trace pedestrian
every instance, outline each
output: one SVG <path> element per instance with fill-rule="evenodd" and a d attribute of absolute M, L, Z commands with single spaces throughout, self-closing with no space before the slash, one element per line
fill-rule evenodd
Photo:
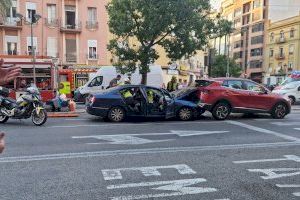
<path fill-rule="evenodd" d="M 121 75 L 117 75 L 117 77 L 111 80 L 109 86 L 109 88 L 115 87 L 119 85 L 119 81 L 121 80 Z"/>
<path fill-rule="evenodd" d="M 20 67 L 12 66 L 14 67 L 5 68 L 3 67 L 4 63 L 4 61 L 2 58 L 0 61 L 0 86 L 9 83 L 9 82 L 14 80 L 19 76 L 21 72 L 21 68 Z M 5 143 L 4 138 L 5 134 L 4 133 L 0 133 L 0 153 L 2 153 L 5 147 Z"/>
<path fill-rule="evenodd" d="M 170 80 L 167 85 L 167 89 L 170 93 L 171 92 L 178 90 L 178 84 L 177 79 L 174 75 L 171 80 L 171 82 Z"/>

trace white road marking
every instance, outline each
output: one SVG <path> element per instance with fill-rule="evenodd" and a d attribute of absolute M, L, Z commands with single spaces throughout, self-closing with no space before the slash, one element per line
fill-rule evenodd
<path fill-rule="evenodd" d="M 271 124 L 279 126 L 288 126 L 299 125 L 300 123 L 300 122 L 272 122 Z"/>
<path fill-rule="evenodd" d="M 269 159 L 253 160 L 249 160 L 239 161 L 235 161 L 232 163 L 239 164 L 254 163 L 270 162 L 286 161 L 291 161 L 300 162 L 300 157 L 295 155 L 286 155 L 284 156 L 285 158 L 273 159 Z"/>
<path fill-rule="evenodd" d="M 68 159 L 81 158 L 104 157 L 108 156 L 131 155 L 151 154 L 170 153 L 186 152 L 209 151 L 219 151 L 230 150 L 245 149 L 268 148 L 283 147 L 296 146 L 300 146 L 300 142 L 281 142 L 277 143 L 271 143 L 249 144 L 228 145 L 210 146 L 205 146 L 183 147 L 160 148 L 140 149 L 119 150 L 109 151 L 88 152 L 76 153 L 53 154 L 39 155 L 26 156 L 16 157 L 0 157 L 0 163 L 10 163 L 27 162 L 38 161 L 53 160 Z"/>
<path fill-rule="evenodd" d="M 140 171 L 143 175 L 147 177 L 152 176 L 161 176 L 161 173 L 157 170 L 162 169 L 176 169 L 180 175 L 188 175 L 195 174 L 197 173 L 188 166 L 184 164 L 179 164 L 181 165 L 160 166 L 142 167 L 130 168 L 110 169 L 102 170 L 102 175 L 103 173 L 104 180 L 120 180 L 123 178 L 121 172 L 122 171 Z"/>
<path fill-rule="evenodd" d="M 297 192 L 292 194 L 295 195 L 293 196 L 300 197 L 300 192 Z"/>
<path fill-rule="evenodd" d="M 115 144 L 133 145 L 137 145 L 153 143 L 160 142 L 173 141 L 169 139 L 167 140 L 154 140 L 141 138 L 141 136 L 155 136 L 172 135 L 176 135 L 180 137 L 188 137 L 193 136 L 208 135 L 213 134 L 226 133 L 230 131 L 171 131 L 168 133 L 153 133 L 133 134 L 128 134 L 108 135 L 104 135 L 84 136 L 75 136 L 71 138 L 76 139 L 92 139 L 103 140 L 108 141 L 107 144 Z M 92 145 L 101 144 L 105 144 L 107 143 L 87 143 L 90 144 L 94 144 Z"/>
<path fill-rule="evenodd" d="M 300 128 L 295 128 L 295 130 L 299 130 L 300 132 Z"/>
<path fill-rule="evenodd" d="M 190 187 L 190 186 L 201 183 L 206 182 L 206 179 L 201 178 L 197 178 L 195 179 L 187 179 L 181 180 L 165 181 L 149 182 L 135 183 L 125 184 L 115 185 L 111 185 L 107 186 L 108 191 L 109 190 L 118 189 L 130 188 L 145 187 L 153 187 L 150 189 L 154 190 L 167 191 L 175 191 L 172 193 L 150 194 L 142 195 L 136 195 L 124 196 L 114 197 L 110 199 L 115 200 L 132 200 L 143 199 L 158 198 L 165 197 L 180 196 L 196 194 L 208 193 L 215 192 L 218 190 L 214 188 L 202 187 Z M 154 187 L 153 186 L 159 186 L 157 187 L 152 188 Z"/>
<path fill-rule="evenodd" d="M 289 185 L 287 184 L 276 184 L 277 187 L 282 188 L 300 188 L 300 185 L 294 184 Z"/>
<path fill-rule="evenodd" d="M 250 125 L 236 121 L 227 121 L 227 123 L 238 126 L 249 129 L 250 130 L 251 130 L 262 133 L 268 134 L 279 137 L 283 139 L 293 141 L 300 142 L 300 138 L 298 138 L 286 135 L 280 133 L 265 129 Z"/>
<path fill-rule="evenodd" d="M 167 123 L 169 122 L 155 123 L 115 123 L 98 124 L 82 125 L 72 125 L 54 126 L 49 126 L 46 128 L 71 128 L 88 127 L 106 127 L 123 126 L 147 126 L 164 125 L 178 125 L 193 124 L 197 124 L 218 123 L 225 123 L 222 121 L 196 121 L 192 122 L 175 122 Z"/>
<path fill-rule="evenodd" d="M 248 169 L 249 172 L 258 172 L 266 174 L 268 176 L 261 176 L 261 178 L 267 180 L 272 179 L 276 179 L 286 177 L 288 177 L 300 175 L 300 168 L 274 168 L 272 169 Z M 291 172 L 289 173 L 280 173 L 282 174 L 275 173 L 277 172 Z"/>

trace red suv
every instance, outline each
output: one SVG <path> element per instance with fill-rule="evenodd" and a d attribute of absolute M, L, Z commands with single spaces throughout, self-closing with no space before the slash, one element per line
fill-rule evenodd
<path fill-rule="evenodd" d="M 256 83 L 250 80 L 245 79 L 233 78 L 215 78 L 217 79 L 203 80 L 196 81 L 196 86 L 198 86 L 201 91 L 200 97 L 200 101 L 199 105 L 212 113 L 213 117 L 218 120 L 224 120 L 232 113 L 269 113 L 273 118 L 280 119 L 284 118 L 291 110 L 291 105 L 289 99 L 279 95 L 273 94 L 267 89 L 263 86 Z"/>

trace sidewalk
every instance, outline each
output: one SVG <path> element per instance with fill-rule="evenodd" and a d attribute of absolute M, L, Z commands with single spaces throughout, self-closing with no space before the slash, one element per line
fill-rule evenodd
<path fill-rule="evenodd" d="M 77 111 L 71 112 L 48 112 L 48 117 L 51 118 L 64 118 L 68 117 L 72 118 L 79 117 L 81 113 L 82 114 L 86 112 L 84 108 L 80 106 L 75 110 Z"/>
<path fill-rule="evenodd" d="M 300 105 L 294 105 L 293 107 L 292 105 L 292 110 L 300 110 Z"/>

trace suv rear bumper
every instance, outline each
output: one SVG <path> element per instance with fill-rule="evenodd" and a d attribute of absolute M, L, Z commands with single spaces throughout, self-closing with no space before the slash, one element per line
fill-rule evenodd
<path fill-rule="evenodd" d="M 210 104 L 202 103 L 197 104 L 200 105 L 198 106 L 206 110 L 210 111 L 212 109 L 212 105 Z"/>

